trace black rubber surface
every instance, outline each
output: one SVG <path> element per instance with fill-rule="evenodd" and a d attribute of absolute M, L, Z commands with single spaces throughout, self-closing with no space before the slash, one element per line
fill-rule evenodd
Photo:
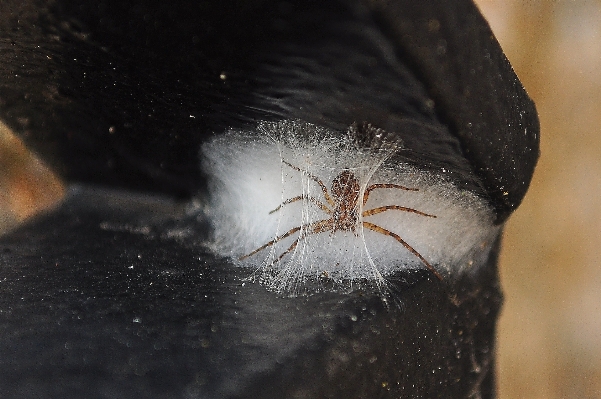
<path fill-rule="evenodd" d="M 539 130 L 536 111 L 479 11 L 470 0 L 448 0 L 431 2 L 346 0 L 316 1 L 301 0 L 217 1 L 78 0 L 5 0 L 0 3 L 0 116 L 69 180 L 92 182 L 183 195 L 198 191 L 203 181 L 198 165 L 198 149 L 201 141 L 230 127 L 254 128 L 257 119 L 299 119 L 340 129 L 362 120 L 402 136 L 407 148 L 407 160 L 423 168 L 448 170 L 452 180 L 491 201 L 501 222 L 519 205 L 528 187 L 538 155 Z"/>
<path fill-rule="evenodd" d="M 0 5 L 0 117 L 69 182 L 101 184 L 105 189 L 79 185 L 59 208 L 0 238 L 0 398 L 453 398 L 494 397 L 494 329 L 501 301 L 496 269 L 498 247 L 478 272 L 439 282 L 427 272 L 402 272 L 390 279 L 391 292 L 384 303 L 381 292 L 367 284 L 349 292 L 324 292 L 293 298 L 271 292 L 251 279 L 252 271 L 233 267 L 227 260 L 213 256 L 202 245 L 210 231 L 175 199 L 203 198 L 205 180 L 200 169 L 199 148 L 203 141 L 230 128 L 252 129 L 259 120 L 300 119 L 344 132 L 352 122 L 366 122 L 401 137 L 405 147 L 396 160 L 444 173 L 449 180 L 489 201 L 501 224 L 520 203 L 527 190 L 538 155 L 539 132 L 536 111 L 478 9 L 468 0 L 415 1 L 357 0 L 157 1 L 137 0 L 1 0 Z M 150 195 L 133 194 L 138 189 Z"/>
<path fill-rule="evenodd" d="M 378 290 L 366 286 L 347 293 L 322 292 L 310 296 L 288 297 L 267 290 L 260 284 L 248 280 L 253 271 L 237 268 L 203 250 L 198 240 L 204 233 L 200 223 L 190 223 L 179 205 L 167 200 L 81 187 L 73 191 L 61 207 L 0 239 L 0 390 L 3 398 L 364 398 L 443 398 L 494 397 L 494 330 L 501 299 L 496 280 L 496 255 L 475 275 L 456 281 L 439 281 L 427 272 L 407 272 L 390 279 L 391 290 L 386 303 Z"/>

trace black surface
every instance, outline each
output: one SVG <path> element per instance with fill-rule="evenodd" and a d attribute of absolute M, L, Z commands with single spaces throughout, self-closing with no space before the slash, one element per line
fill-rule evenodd
<path fill-rule="evenodd" d="M 199 142 L 230 127 L 252 128 L 258 119 L 298 118 L 343 130 L 354 121 L 365 121 L 403 136 L 407 149 L 407 160 L 425 169 L 446 169 L 456 183 L 477 193 L 491 202 L 501 223 L 518 205 L 526 192 L 538 154 L 538 122 L 534 108 L 481 15 L 471 1 L 319 1 L 293 0 L 165 2 L 134 0 L 71 1 L 5 0 L 0 3 L 0 116 L 70 181 L 87 181 L 189 196 L 203 185 L 198 163 Z"/>
<path fill-rule="evenodd" d="M 501 298 L 496 281 L 496 254 L 478 274 L 441 282 L 426 272 L 403 273 L 390 280 L 392 290 L 386 306 L 379 291 L 366 287 L 344 294 L 326 292 L 293 298 L 271 292 L 248 279 L 252 271 L 236 268 L 226 261 L 210 255 L 199 244 L 204 233 L 201 223 L 189 221 L 180 205 L 161 199 L 79 187 L 58 210 L 30 222 L 0 240 L 0 391 L 3 398 L 338 398 L 442 398 L 493 397 L 494 388 L 494 329 Z"/>
<path fill-rule="evenodd" d="M 401 273 L 392 279 L 387 305 L 379 291 L 367 285 L 348 293 L 324 292 L 293 298 L 274 293 L 248 279 L 252 271 L 240 269 L 202 249 L 207 227 L 171 198 L 205 194 L 198 156 L 201 142 L 230 128 L 252 129 L 258 120 L 300 119 L 343 131 L 353 122 L 366 122 L 402 137 L 405 147 L 396 160 L 439 171 L 444 168 L 448 179 L 490 201 L 501 224 L 524 198 L 538 155 L 538 122 L 534 108 L 481 15 L 471 1 L 349 1 L 265 0 L 174 2 L 143 1 L 0 0 L 0 117 L 69 181 L 90 182 L 167 194 L 169 198 L 140 196 L 87 188 L 76 189 L 61 207 L 0 239 L 0 396 L 12 398 L 97 397 L 199 398 L 494 397 L 494 328 L 501 300 L 496 272 L 496 251 L 478 273 L 452 276 L 440 282 L 427 272 Z"/>
<path fill-rule="evenodd" d="M 426 2 L 375 0 L 372 4 L 382 28 L 397 46 L 403 60 L 424 84 L 435 102 L 438 115 L 460 141 L 465 155 L 486 187 L 498 215 L 498 222 L 504 221 L 521 202 L 529 186 L 539 154 L 540 128 L 535 106 L 522 86 L 489 27 L 472 1 L 430 1 Z"/>

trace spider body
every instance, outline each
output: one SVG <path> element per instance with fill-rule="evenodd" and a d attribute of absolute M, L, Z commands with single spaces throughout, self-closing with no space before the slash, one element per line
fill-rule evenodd
<path fill-rule="evenodd" d="M 246 255 L 242 256 L 240 260 L 247 258 L 300 231 L 298 236 L 289 247 L 274 260 L 271 265 L 277 263 L 287 254 L 294 250 L 302 238 L 314 234 L 328 232 L 332 235 L 337 231 L 350 231 L 357 235 L 357 227 L 362 227 L 393 238 L 401 244 L 421 261 L 438 279 L 442 281 L 442 276 L 433 268 L 425 258 L 398 235 L 375 224 L 362 220 L 366 217 L 391 210 L 395 210 L 413 213 L 427 217 L 435 218 L 437 217 L 411 208 L 394 205 L 388 205 L 361 211 L 360 200 L 365 206 L 371 192 L 376 189 L 399 189 L 409 191 L 418 191 L 418 189 L 405 187 L 400 185 L 383 183 L 373 184 L 366 188 L 361 199 L 361 190 L 358 178 L 349 170 L 345 169 L 333 179 L 330 190 L 326 186 L 319 178 L 283 160 L 287 166 L 306 175 L 320 186 L 325 203 L 312 196 L 301 195 L 288 199 L 270 213 L 275 213 L 288 204 L 302 200 L 306 200 L 314 204 L 324 211 L 329 217 L 325 219 L 292 228 L 287 232 L 277 237 Z"/>
<path fill-rule="evenodd" d="M 333 181 L 331 186 L 332 202 L 333 209 L 331 214 L 332 224 L 331 235 L 338 231 L 351 231 L 355 233 L 358 223 L 358 204 L 360 189 L 359 181 L 352 172 L 344 169 Z"/>

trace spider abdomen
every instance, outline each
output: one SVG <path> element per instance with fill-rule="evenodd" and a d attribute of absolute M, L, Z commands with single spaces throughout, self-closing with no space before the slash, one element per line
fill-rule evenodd
<path fill-rule="evenodd" d="M 349 205 L 343 204 L 337 204 L 337 207 L 332 216 L 333 224 L 333 232 L 338 231 L 351 231 L 355 232 L 356 228 L 358 224 L 358 216 L 357 203 Z"/>
<path fill-rule="evenodd" d="M 331 190 L 332 195 L 341 202 L 342 206 L 343 205 L 349 202 L 356 206 L 359 197 L 360 187 L 357 177 L 349 170 L 344 170 L 332 181 Z"/>

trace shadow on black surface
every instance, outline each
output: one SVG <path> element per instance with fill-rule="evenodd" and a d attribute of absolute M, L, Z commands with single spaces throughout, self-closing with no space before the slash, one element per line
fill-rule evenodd
<path fill-rule="evenodd" d="M 437 280 L 426 271 L 390 279 L 398 306 L 386 306 L 377 290 L 367 288 L 346 294 L 320 293 L 308 296 L 286 297 L 248 280 L 251 271 L 231 266 L 227 260 L 214 257 L 198 244 L 207 233 L 200 223 L 190 223 L 184 206 L 167 200 L 81 187 L 73 190 L 62 206 L 0 239 L 0 337 L 0 389 L 3 397 L 16 398 L 95 397 L 196 398 L 435 397 L 492 397 L 493 387 L 494 327 L 501 299 L 496 280 L 496 250 L 481 273 L 455 282 Z"/>

